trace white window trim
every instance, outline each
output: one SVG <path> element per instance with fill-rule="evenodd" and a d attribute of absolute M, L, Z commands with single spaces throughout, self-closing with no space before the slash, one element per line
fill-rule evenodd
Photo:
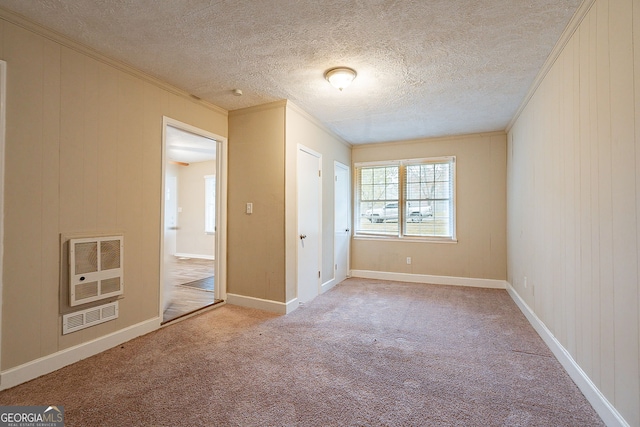
<path fill-rule="evenodd" d="M 354 163 L 354 217 L 354 240 L 366 240 L 389 241 L 443 243 L 457 243 L 457 229 L 456 225 L 457 221 L 457 174 L 456 167 L 457 161 L 456 156 L 442 156 L 436 157 L 394 160 L 384 161 L 359 162 Z M 403 235 L 403 226 L 399 224 L 398 230 L 398 234 L 386 234 L 371 232 L 361 232 L 355 224 L 359 219 L 360 194 L 359 181 L 357 176 L 359 168 L 363 167 L 390 166 L 396 166 L 403 170 L 404 166 L 417 164 L 449 162 L 452 164 L 452 192 L 451 201 L 452 205 L 451 224 L 451 236 L 425 236 Z M 404 203 L 405 193 L 404 188 L 405 176 L 404 171 L 400 173 L 399 195 L 398 200 L 399 206 Z"/>

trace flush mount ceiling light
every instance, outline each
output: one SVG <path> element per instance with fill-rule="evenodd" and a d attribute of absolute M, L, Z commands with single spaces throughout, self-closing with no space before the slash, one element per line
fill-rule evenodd
<path fill-rule="evenodd" d="M 333 86 L 341 91 L 345 88 L 350 85 L 357 75 L 356 71 L 350 68 L 346 67 L 338 67 L 327 70 L 324 75 L 327 81 Z"/>

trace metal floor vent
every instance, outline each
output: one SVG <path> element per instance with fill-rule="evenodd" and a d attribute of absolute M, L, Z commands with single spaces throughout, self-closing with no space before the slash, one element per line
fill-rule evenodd
<path fill-rule="evenodd" d="M 116 301 L 111 303 L 72 313 L 63 315 L 63 335 L 70 333 L 92 326 L 111 320 L 118 318 L 118 302 Z"/>

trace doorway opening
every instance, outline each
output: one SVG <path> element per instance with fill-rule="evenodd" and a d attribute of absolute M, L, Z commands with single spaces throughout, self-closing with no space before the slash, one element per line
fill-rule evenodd
<path fill-rule="evenodd" d="M 226 196 L 224 169 L 226 149 L 223 139 L 207 132 L 173 120 L 165 118 L 164 126 L 162 251 L 161 300 L 162 323 L 169 322 L 222 302 L 225 294 L 224 274 L 220 269 L 225 256 L 220 237 L 225 219 L 222 213 L 223 200 Z"/>

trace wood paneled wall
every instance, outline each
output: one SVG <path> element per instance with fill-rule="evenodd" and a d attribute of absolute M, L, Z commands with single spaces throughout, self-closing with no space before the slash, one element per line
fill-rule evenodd
<path fill-rule="evenodd" d="M 109 61 L 84 52 L 46 32 L 37 32 L 0 18 L 0 59 L 7 61 L 7 110 L 4 226 L 5 230 L 2 311 L 2 371 L 157 317 L 159 308 L 162 119 L 165 115 L 223 136 L 228 132 L 226 111 L 196 102 L 128 69 L 115 66 Z M 62 336 L 59 299 L 61 234 L 123 232 L 125 237 L 125 290 L 117 320 Z"/>
<path fill-rule="evenodd" d="M 604 395 L 631 425 L 640 425 L 640 338 L 638 262 L 640 258 L 640 144 L 640 74 L 640 0 L 598 0 L 593 5 L 508 133 L 508 280 Z"/>

